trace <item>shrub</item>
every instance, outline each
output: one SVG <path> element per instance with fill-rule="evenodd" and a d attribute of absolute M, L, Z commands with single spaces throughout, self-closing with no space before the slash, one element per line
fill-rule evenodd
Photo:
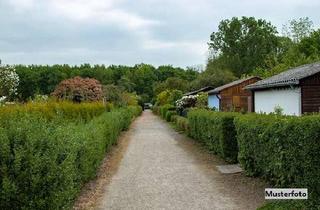
<path fill-rule="evenodd" d="M 157 115 L 160 115 L 160 106 L 158 106 L 154 105 L 152 108 L 152 112 Z"/>
<path fill-rule="evenodd" d="M 297 117 L 289 117 L 273 115 L 264 115 L 250 114 L 236 117 L 235 124 L 239 146 L 239 162 L 245 170 L 248 175 L 255 176 L 262 176 L 276 186 L 279 187 L 308 188 L 309 192 L 309 198 L 307 205 L 314 206 L 310 208 L 320 207 L 319 199 L 320 195 L 320 181 L 319 177 L 320 171 L 319 167 L 320 163 L 320 115 Z"/>
<path fill-rule="evenodd" d="M 17 94 L 17 90 L 19 83 L 19 77 L 14 68 L 9 66 L 2 66 L 0 63 L 0 97 L 11 97 L 16 95 Z"/>
<path fill-rule="evenodd" d="M 206 93 L 200 92 L 202 93 L 199 93 L 197 97 L 195 106 L 198 108 L 202 108 L 204 109 L 208 107 L 208 93 Z"/>
<path fill-rule="evenodd" d="M 176 111 L 167 111 L 165 115 L 165 119 L 167 122 L 171 122 L 172 121 L 172 117 L 178 114 L 177 113 Z"/>
<path fill-rule="evenodd" d="M 172 111 L 176 109 L 175 108 L 173 105 L 167 104 L 165 105 L 160 107 L 160 114 L 163 119 L 166 119 L 166 114 L 168 111 Z"/>
<path fill-rule="evenodd" d="M 189 131 L 189 123 L 187 118 L 176 115 L 174 117 L 174 122 L 181 131 L 184 131 L 188 133 Z"/>
<path fill-rule="evenodd" d="M 162 106 L 168 104 L 174 105 L 172 104 L 174 104 L 176 100 L 180 99 L 183 95 L 183 93 L 179 90 L 165 90 L 163 91 L 157 95 L 156 101 L 156 105 L 158 105 Z"/>
<path fill-rule="evenodd" d="M 92 103 L 86 103 L 76 104 L 69 102 L 63 102 L 32 103 L 31 102 L 23 105 L 5 106 L 0 108 L 0 122 L 2 117 L 8 120 L 14 115 L 25 114 L 25 113 L 34 114 L 38 113 L 43 117 L 47 119 L 52 119 L 58 117 L 62 117 L 65 119 L 76 120 L 74 119 L 88 120 L 92 119 L 92 118 L 101 114 L 108 109 L 110 109 L 110 104 L 104 105 L 98 102 Z"/>
<path fill-rule="evenodd" d="M 130 108 L 117 109 L 110 112 L 106 112 L 88 122 L 83 121 L 79 121 L 75 123 L 69 123 L 61 116 L 50 121 L 39 112 L 30 114 L 26 112 L 21 112 L 20 115 L 12 115 L 9 121 L 0 124 L 0 137 L 1 141 L 0 154 L 0 209 L 62 209 L 71 208 L 74 199 L 80 190 L 83 183 L 95 176 L 96 170 L 100 164 L 110 146 L 115 143 L 119 134 L 122 130 L 127 129 L 133 117 L 140 112 L 140 108 L 128 107 Z"/>
<path fill-rule="evenodd" d="M 232 113 L 214 112 L 201 109 L 194 109 L 188 113 L 189 129 L 189 135 L 195 139 L 205 144 L 208 148 L 210 150 L 217 154 L 226 160 L 230 162 L 237 162 L 238 147 L 237 142 L 235 129 L 233 121 L 234 117 L 238 115 L 237 113 Z"/>
<path fill-rule="evenodd" d="M 85 78 L 85 79 L 77 76 L 73 78 L 62 81 L 55 89 L 53 93 L 51 95 L 59 99 L 68 100 L 75 101 L 73 102 L 92 101 L 98 101 L 102 100 L 103 93 L 102 88 L 102 86 L 98 80 L 93 79 L 89 78 Z"/>

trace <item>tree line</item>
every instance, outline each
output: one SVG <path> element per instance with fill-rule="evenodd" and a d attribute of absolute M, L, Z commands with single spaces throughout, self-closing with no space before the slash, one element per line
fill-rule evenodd
<path fill-rule="evenodd" d="M 20 65 L 14 66 L 19 77 L 19 84 L 17 94 L 17 99 L 21 101 L 26 101 L 33 98 L 36 95 L 50 95 L 61 81 L 78 76 L 85 78 L 93 78 L 98 80 L 103 86 L 111 85 L 117 89 L 129 92 L 134 92 L 141 97 L 142 102 L 150 102 L 161 89 L 179 89 L 182 91 L 186 91 L 190 88 L 186 85 L 197 77 L 198 72 L 190 68 L 186 69 L 175 67 L 169 65 L 156 68 L 154 66 L 146 64 L 139 64 L 132 67 L 119 65 L 112 65 L 107 67 L 103 65 L 94 65 L 84 64 L 79 66 L 61 65 L 46 66 L 40 65 L 32 65 L 28 66 L 24 65 Z"/>

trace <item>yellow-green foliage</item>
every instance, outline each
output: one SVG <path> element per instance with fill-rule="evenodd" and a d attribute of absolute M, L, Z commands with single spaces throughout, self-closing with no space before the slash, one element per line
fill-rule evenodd
<path fill-rule="evenodd" d="M 35 103 L 31 102 L 21 105 L 16 105 L 1 107 L 0 110 L 0 119 L 5 118 L 9 119 L 14 114 L 21 114 L 25 113 L 34 114 L 39 113 L 43 117 L 50 119 L 60 116 L 67 119 L 71 119 L 80 118 L 84 120 L 88 120 L 95 116 L 102 114 L 107 109 L 109 105 L 104 105 L 98 102 L 92 103 L 85 103 L 77 104 L 69 102 L 55 102 L 51 101 L 46 103 Z"/>

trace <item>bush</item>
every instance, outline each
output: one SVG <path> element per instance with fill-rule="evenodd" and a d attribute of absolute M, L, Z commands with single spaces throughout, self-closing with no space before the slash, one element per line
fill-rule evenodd
<path fill-rule="evenodd" d="M 105 112 L 101 115 L 89 121 L 78 121 L 71 123 L 61 116 L 48 120 L 48 118 L 42 116 L 42 112 L 21 112 L 18 114 L 12 114 L 10 120 L 5 122 L 1 121 L 0 126 L 0 137 L 1 141 L 0 154 L 0 209 L 60 209 L 71 208 L 74 199 L 81 188 L 82 184 L 95 176 L 96 170 L 100 164 L 110 146 L 115 143 L 121 131 L 128 128 L 133 117 L 140 113 L 141 109 L 132 107 L 127 108 L 117 109 L 110 112 Z"/>
<path fill-rule="evenodd" d="M 179 90 L 165 90 L 163 91 L 157 95 L 156 101 L 156 105 L 162 106 L 168 104 L 174 105 L 172 104 L 176 103 L 174 102 L 183 96 L 183 93 Z"/>
<path fill-rule="evenodd" d="M 75 101 L 73 102 L 92 101 L 101 101 L 103 96 L 102 86 L 98 80 L 90 78 L 85 78 L 85 79 L 78 76 L 73 78 L 65 80 L 64 80 L 58 85 L 57 86 L 54 91 L 51 95 L 59 99 L 68 100 Z"/>
<path fill-rule="evenodd" d="M 189 129 L 189 135 L 195 139 L 205 144 L 208 148 L 210 150 L 217 154 L 229 162 L 237 162 L 238 147 L 237 142 L 235 129 L 233 121 L 235 116 L 240 115 L 236 113 L 232 113 L 214 112 L 210 111 L 201 109 L 194 109 L 188 113 Z"/>
<path fill-rule="evenodd" d="M 188 133 L 189 131 L 189 123 L 187 118 L 176 115 L 174 117 L 174 122 L 180 130 Z"/>
<path fill-rule="evenodd" d="M 43 117 L 49 120 L 58 117 L 62 117 L 65 119 L 76 120 L 74 119 L 89 120 L 103 113 L 107 110 L 111 109 L 110 104 L 104 105 L 98 102 L 92 103 L 86 103 L 76 104 L 69 102 L 63 102 L 34 103 L 30 103 L 32 102 L 22 105 L 6 106 L 0 108 L 0 122 L 2 117 L 9 121 L 12 115 L 23 115 L 27 113 L 32 114 L 39 114 Z"/>
<path fill-rule="evenodd" d="M 309 188 L 309 199 L 307 203 L 308 208 L 320 207 L 320 181 L 319 177 L 320 171 L 319 167 L 320 163 L 320 115 L 297 117 L 289 117 L 273 115 L 264 115 L 250 114 L 236 117 L 235 123 L 239 145 L 239 162 L 245 170 L 248 175 L 253 176 L 262 176 L 274 185 L 278 187 Z"/>
<path fill-rule="evenodd" d="M 167 122 L 171 122 L 172 121 L 172 117 L 178 114 L 177 113 L 176 111 L 167 111 L 165 115 L 165 119 Z"/>
<path fill-rule="evenodd" d="M 160 116 L 164 119 L 166 119 L 166 114 L 168 111 L 172 111 L 176 109 L 175 108 L 173 105 L 167 104 L 165 105 L 160 107 Z"/>
<path fill-rule="evenodd" d="M 160 115 L 160 106 L 158 106 L 154 105 L 152 108 L 152 112 L 157 115 Z"/>

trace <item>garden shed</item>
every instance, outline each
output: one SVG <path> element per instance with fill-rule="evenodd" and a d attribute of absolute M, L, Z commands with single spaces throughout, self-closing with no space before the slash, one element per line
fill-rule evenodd
<path fill-rule="evenodd" d="M 252 91 L 254 100 L 252 102 L 255 112 L 269 113 L 274 112 L 276 107 L 282 108 L 283 114 L 290 115 L 295 115 L 299 116 L 306 113 L 320 112 L 320 63 L 313 63 L 288 70 L 279 74 L 247 86 L 246 89 Z"/>
<path fill-rule="evenodd" d="M 247 77 L 249 78 L 240 79 L 224 85 L 216 88 L 208 92 L 208 106 L 217 110 L 224 111 L 252 111 L 251 103 L 252 97 L 252 93 L 249 91 L 244 89 L 247 85 L 252 84 L 262 79 L 258 77 Z"/>

